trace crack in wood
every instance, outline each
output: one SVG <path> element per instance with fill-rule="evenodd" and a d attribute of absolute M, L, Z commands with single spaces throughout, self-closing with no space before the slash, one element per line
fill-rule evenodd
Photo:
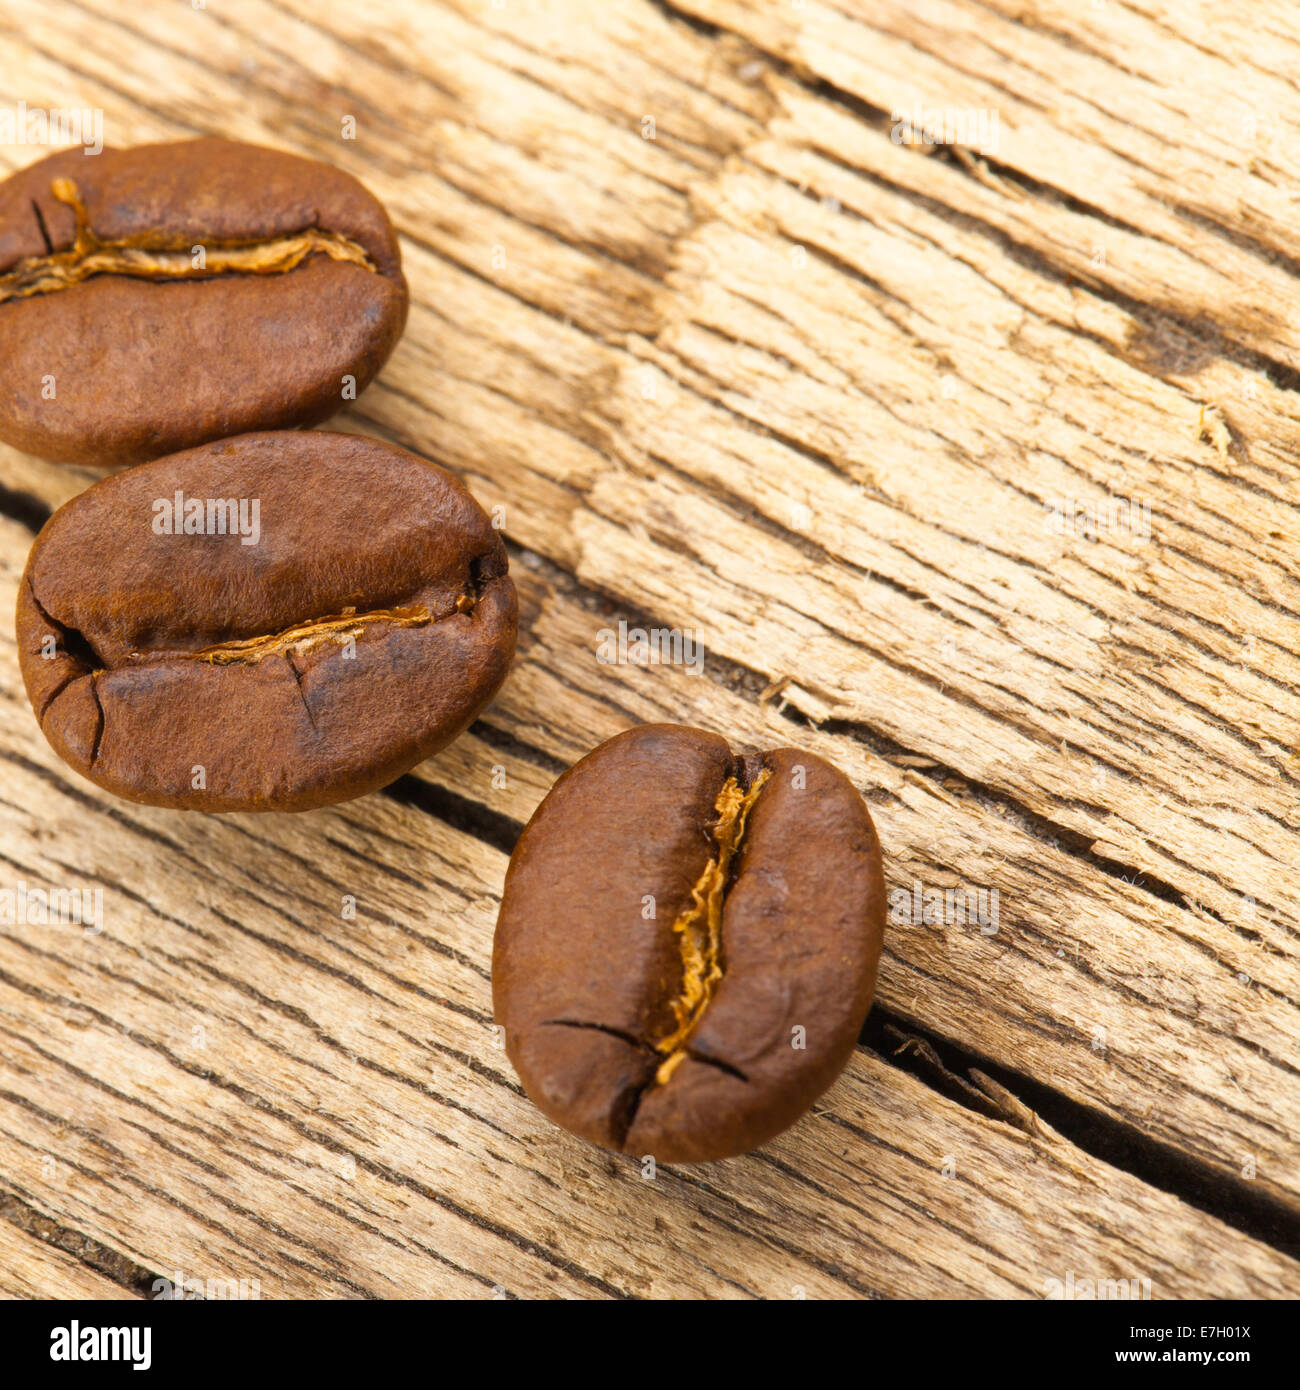
<path fill-rule="evenodd" d="M 0 1188 L 0 1218 L 38 1240 L 69 1255 L 80 1264 L 141 1298 L 153 1296 L 160 1276 L 123 1254 L 79 1231 L 45 1215 L 13 1192 Z"/>
<path fill-rule="evenodd" d="M 859 1042 L 890 1065 L 915 1076 L 933 1090 L 974 1113 L 1011 1124 L 1028 1135 L 1045 1122 L 1056 1135 L 1101 1162 L 1172 1195 L 1291 1258 L 1300 1260 L 1300 1210 L 1186 1153 L 1154 1139 L 1109 1113 L 1080 1103 L 1042 1081 L 1010 1069 L 877 1004 L 869 1017 Z"/>

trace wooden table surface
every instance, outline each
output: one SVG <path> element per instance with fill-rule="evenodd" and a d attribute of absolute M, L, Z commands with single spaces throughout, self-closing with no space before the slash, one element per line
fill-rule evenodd
<path fill-rule="evenodd" d="M 379 380 L 337 422 L 447 463 L 503 518 L 522 606 L 520 655 L 502 695 L 463 739 L 382 794 L 305 816 L 172 814 L 114 800 L 75 777 L 44 743 L 23 694 L 10 624 L 0 629 L 0 888 L 102 888 L 103 932 L 0 923 L 0 1289 L 12 1295 L 150 1296 L 158 1277 L 268 1297 L 1038 1297 L 1094 1287 L 1166 1297 L 1300 1294 L 1300 874 L 1300 251 L 1300 10 L 1239 0 L 593 0 L 209 0 L 204 4 L 0 0 L 0 108 L 101 108 L 109 146 L 216 133 L 328 158 L 358 175 L 386 202 L 400 231 L 413 302 L 407 333 Z M 754 1156 L 655 1175 L 559 1132 L 526 1101 L 492 1031 L 488 963 L 510 845 L 559 772 L 608 735 L 650 719 L 695 722 L 752 745 L 798 744 L 841 765 L 871 804 L 896 892 L 875 1010 L 848 1070 L 803 1122 Z M 0 607 L 8 614 L 33 532 L 96 475 L 0 450 Z M 704 668 L 602 664 L 597 645 L 618 623 L 683 630 L 703 644 Z M 997 924 L 909 910 L 933 890 L 997 896 Z M 963 145 L 904 138 L 937 110 Z M 0 149 L 6 171 L 48 152 L 15 142 Z"/>

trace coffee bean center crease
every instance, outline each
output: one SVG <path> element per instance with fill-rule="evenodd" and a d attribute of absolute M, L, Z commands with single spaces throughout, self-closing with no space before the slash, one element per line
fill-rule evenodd
<path fill-rule="evenodd" d="M 67 251 L 26 258 L 0 278 L 0 304 L 66 289 L 99 275 L 122 275 L 145 279 L 201 279 L 233 274 L 269 275 L 287 273 L 318 253 L 378 273 L 365 249 L 343 234 L 310 227 L 294 234 L 248 242 L 197 242 L 204 253 L 198 265 L 188 238 L 159 231 L 127 240 L 102 239 L 92 230 L 81 195 L 72 179 L 57 178 L 51 184 L 52 196 L 75 209 L 77 229 L 73 247 Z"/>
<path fill-rule="evenodd" d="M 723 978 L 722 927 L 723 908 L 732 877 L 732 867 L 740 851 L 749 814 L 771 774 L 765 768 L 746 791 L 735 776 L 727 777 L 713 807 L 719 816 L 711 832 L 717 849 L 692 889 L 690 905 L 675 920 L 672 930 L 678 941 L 683 967 L 682 989 L 672 1005 L 676 1028 L 654 1046 L 665 1058 L 656 1071 L 655 1084 L 664 1085 L 687 1055 L 687 1044 Z"/>
<path fill-rule="evenodd" d="M 273 633 L 225 641 L 193 650 L 169 648 L 127 652 L 126 665 L 111 668 L 119 670 L 147 664 L 156 665 L 176 661 L 195 661 L 220 666 L 257 664 L 268 656 L 284 653 L 300 654 L 331 641 L 341 646 L 364 635 L 367 629 L 382 625 L 389 628 L 426 626 L 443 620 L 421 603 L 359 612 L 353 607 L 344 608 L 339 614 L 309 619 Z M 111 667 L 95 650 L 83 634 L 56 622 L 37 600 L 37 606 L 51 628 L 56 643 L 91 667 L 90 675 L 99 675 Z M 447 618 L 472 615 L 478 603 L 474 594 L 461 592 Z"/>
<path fill-rule="evenodd" d="M 191 653 L 180 653 L 181 658 L 205 661 L 216 665 L 255 664 L 268 656 L 290 649 L 301 653 L 331 640 L 340 644 L 361 636 L 366 625 L 384 623 L 393 627 L 424 626 L 433 619 L 425 605 L 412 605 L 408 607 L 375 610 L 358 614 L 354 608 L 346 608 L 339 615 L 319 618 L 289 627 L 281 632 L 214 644 Z M 473 607 L 473 601 L 464 594 L 457 598 L 456 612 L 463 613 Z M 140 659 L 143 654 L 131 653 L 132 659 Z"/>
<path fill-rule="evenodd" d="M 664 1086 L 688 1055 L 746 1081 L 743 1072 L 721 1059 L 691 1053 L 689 1043 L 725 974 L 722 928 L 726 896 L 731 887 L 750 812 L 772 773 L 764 768 L 746 790 L 737 776 L 728 776 L 713 805 L 717 817 L 710 832 L 716 850 L 692 887 L 689 904 L 675 919 L 672 928 L 682 963 L 682 984 L 671 1005 L 675 1025 L 670 1033 L 653 1043 L 604 1024 L 565 1018 L 545 1021 L 551 1026 L 585 1028 L 606 1033 L 663 1056 L 649 1086 Z M 629 1127 L 635 1111 L 635 1104 L 628 1116 Z"/>

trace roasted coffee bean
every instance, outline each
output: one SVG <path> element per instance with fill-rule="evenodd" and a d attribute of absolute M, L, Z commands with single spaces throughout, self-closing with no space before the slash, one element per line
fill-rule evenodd
<path fill-rule="evenodd" d="M 89 780 L 125 798 L 156 805 L 213 811 L 305 809 L 344 800 L 384 785 L 453 739 L 492 698 L 505 676 L 516 638 L 516 599 L 502 539 L 467 490 L 447 472 L 403 450 L 359 436 L 315 432 L 273 432 L 241 436 L 161 459 L 103 480 L 59 509 L 37 536 L 19 589 L 17 635 L 22 674 L 41 727 L 57 752 Z"/>
<path fill-rule="evenodd" d="M 879 843 L 868 810 L 847 777 L 815 756 L 789 749 L 737 757 L 715 734 L 679 726 L 651 724 L 606 741 L 560 778 L 528 824 L 512 856 L 497 928 L 493 965 L 494 1015 L 527 1094 L 555 1122 L 602 1146 L 671 1163 L 721 1159 L 754 1149 L 794 1122 L 833 1081 L 854 1048 L 872 998 L 883 933 L 884 891 Z"/>
<path fill-rule="evenodd" d="M 383 206 L 354 178 L 324 162 L 216 138 L 85 154 L 79 148 L 50 155 L 0 184 L 0 439 L 51 460 L 96 465 L 130 464 L 245 431 L 320 423 L 373 379 L 400 337 L 409 304 L 397 240 Z"/>

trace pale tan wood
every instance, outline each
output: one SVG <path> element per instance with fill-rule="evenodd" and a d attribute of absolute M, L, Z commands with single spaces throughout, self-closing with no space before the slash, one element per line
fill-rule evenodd
<path fill-rule="evenodd" d="M 1289 271 L 1271 263 L 1271 252 L 1294 258 L 1294 186 L 1299 169 L 1289 136 L 1300 114 L 1293 78 L 1299 44 L 1293 30 L 1248 42 L 1259 12 L 1248 4 L 1135 5 L 1119 0 L 1096 7 L 1059 0 L 919 0 L 810 0 L 798 7 L 753 0 L 683 0 L 675 9 L 742 32 L 760 48 L 868 103 L 890 119 L 923 105 L 998 111 L 997 163 L 1050 189 L 1058 198 L 1022 200 L 1014 186 L 998 189 L 1005 216 L 1018 222 L 1017 239 L 1045 251 L 1076 272 L 1189 320 L 1204 311 L 1217 330 L 1269 356 L 1295 364 L 1296 330 L 1283 309 L 1293 292 Z M 1078 216 L 1063 216 L 1062 195 L 1086 205 Z M 1232 58 L 1218 50 L 1224 37 L 1236 41 Z M 1097 246 L 1109 253 L 1100 268 L 1093 258 Z M 1291 75 L 1269 71 L 1280 59 Z"/>
<path fill-rule="evenodd" d="M 8 1221 L 0 1220 L 0 1299 L 68 1299 L 125 1300 L 139 1295 L 97 1272 L 63 1249 L 42 1240 Z"/>
<path fill-rule="evenodd" d="M 520 662 L 482 727 L 419 770 L 409 791 L 305 818 L 186 819 L 109 803 L 63 770 L 37 735 L 15 674 L 11 632 L 0 646 L 0 878 L 101 872 L 113 882 L 114 930 L 54 946 L 0 933 L 0 1013 L 16 1104 L 0 1111 L 0 1183 L 144 1266 L 261 1279 L 267 1294 L 737 1295 L 1039 1295 L 1050 1277 L 1151 1277 L 1156 1295 L 1296 1292 L 1295 1262 L 1060 1138 L 1027 1137 L 1013 1087 L 1001 1126 L 862 1051 L 823 1113 L 754 1159 L 642 1183 L 632 1167 L 564 1138 L 531 1111 L 490 1042 L 487 960 L 504 855 L 436 819 L 443 788 L 492 817 L 489 839 L 526 820 L 561 767 L 637 719 L 692 720 L 755 743 L 796 742 L 841 764 L 872 802 L 894 887 L 998 887 L 1001 927 L 894 926 L 879 988 L 884 1009 L 1167 1149 L 1292 1222 L 1300 1199 L 1295 872 L 1300 646 L 1292 277 L 1284 264 L 1295 155 L 1268 132 L 1253 152 L 1199 122 L 1205 110 L 1241 115 L 1243 68 L 1283 133 L 1295 122 L 1283 29 L 1252 45 L 1239 7 L 1200 7 L 1181 35 L 1163 7 L 945 3 L 785 7 L 755 3 L 374 4 L 364 26 L 305 2 L 135 15 L 56 1 L 0 31 L 0 62 L 30 79 L 29 104 L 102 104 L 111 144 L 212 131 L 299 148 L 351 167 L 385 199 L 399 224 L 414 301 L 407 334 L 381 379 L 338 424 L 377 432 L 450 464 L 505 518 L 523 609 Z M 918 95 L 945 104 L 999 107 L 1002 139 L 994 162 L 927 155 L 890 141 L 888 114 Z M 619 619 L 695 629 L 707 649 L 705 676 L 597 664 L 598 631 Z M 1153 535 L 1058 536 L 1043 525 L 1054 499 L 1147 498 Z M 0 453 L 0 484 L 36 505 L 59 505 L 96 475 Z M 30 535 L 8 520 L 0 529 L 6 610 Z M 367 906 L 360 926 L 337 917 L 350 883 Z M 55 59 L 70 24 L 80 34 L 77 72 Z M 46 1153 L 78 1181 L 37 1180 Z M 697 33 L 674 10 L 722 27 Z"/>

